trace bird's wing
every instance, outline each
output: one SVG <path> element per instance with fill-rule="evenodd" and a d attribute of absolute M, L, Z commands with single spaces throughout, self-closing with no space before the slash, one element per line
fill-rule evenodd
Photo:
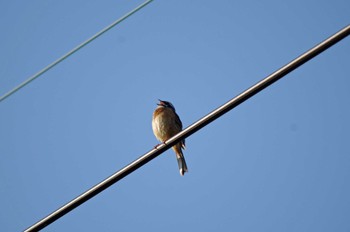
<path fill-rule="evenodd" d="M 181 121 L 179 117 L 176 113 L 175 111 L 175 121 L 176 125 L 180 128 L 178 128 L 180 132 L 182 130 L 182 126 L 183 126 Z M 181 146 L 184 150 L 186 148 L 185 144 L 185 140 L 186 139 L 182 140 Z"/>

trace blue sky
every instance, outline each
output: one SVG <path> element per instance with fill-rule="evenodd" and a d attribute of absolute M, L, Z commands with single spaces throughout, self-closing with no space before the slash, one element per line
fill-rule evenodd
<path fill-rule="evenodd" d="M 158 98 L 172 102 L 186 127 L 350 23 L 349 1 L 186 1 L 167 1 L 155 1 L 0 104 L 0 206 L 0 224 L 3 231 L 21 231 L 31 225 L 153 148 L 157 143 L 151 128 L 151 117 Z M 190 172 L 183 177 L 179 176 L 175 155 L 170 150 L 49 226 L 43 231 L 310 231 L 349 231 L 350 206 L 349 85 L 350 38 L 346 38 L 325 52 L 187 139 L 186 160 Z M 0 1 L 0 25 L 3 33 L 0 39 L 0 94 L 3 94 L 64 54 L 141 3 L 143 1 Z"/>

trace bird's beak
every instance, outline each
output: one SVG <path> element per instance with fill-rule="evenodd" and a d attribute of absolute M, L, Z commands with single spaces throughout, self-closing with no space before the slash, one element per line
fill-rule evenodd
<path fill-rule="evenodd" d="M 157 103 L 158 106 L 162 106 L 163 104 L 162 105 L 163 101 L 159 99 L 158 98 L 159 103 Z"/>

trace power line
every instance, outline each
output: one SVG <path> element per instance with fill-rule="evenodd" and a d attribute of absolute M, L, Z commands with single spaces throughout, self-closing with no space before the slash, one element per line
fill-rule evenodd
<path fill-rule="evenodd" d="M 101 192 L 131 173 L 150 161 L 155 158 L 181 140 L 186 138 L 215 120 L 264 89 L 305 63 L 346 37 L 350 34 L 350 25 L 349 25 L 324 41 L 303 54 L 254 85 L 229 101 L 202 118 L 157 147 L 148 152 L 133 162 L 123 168 L 74 199 L 44 218 L 25 230 L 25 232 L 36 231 L 42 229 Z"/>
<path fill-rule="evenodd" d="M 90 38 L 73 49 L 64 55 L 35 74 L 11 90 L 0 97 L 0 102 L 2 101 L 19 90 L 52 68 L 73 54 L 106 32 L 136 12 L 141 9 L 148 4 L 154 0 L 148 0 L 143 3 L 134 9 L 117 20 L 99 32 L 94 35 Z"/>

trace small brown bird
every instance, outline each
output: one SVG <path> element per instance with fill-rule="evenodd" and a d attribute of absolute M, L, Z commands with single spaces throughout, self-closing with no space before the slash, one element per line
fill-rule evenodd
<path fill-rule="evenodd" d="M 164 142 L 182 130 L 182 123 L 179 117 L 176 113 L 174 106 L 170 102 L 159 100 L 158 106 L 153 114 L 152 125 L 153 132 L 155 136 L 159 141 Z M 184 173 L 188 171 L 185 159 L 181 149 L 185 149 L 185 140 L 183 140 L 178 143 L 172 147 L 176 155 L 180 173 L 180 175 L 184 176 Z"/>

